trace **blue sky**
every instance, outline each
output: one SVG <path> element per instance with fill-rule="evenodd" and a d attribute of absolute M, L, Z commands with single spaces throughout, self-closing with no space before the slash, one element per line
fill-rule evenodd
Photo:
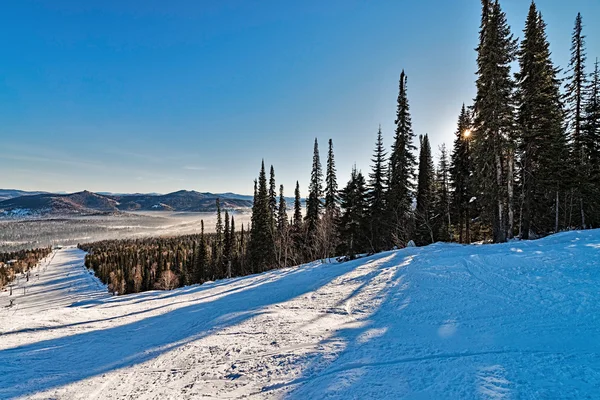
<path fill-rule="evenodd" d="M 294 182 L 299 179 L 303 193 L 307 191 L 314 137 L 318 137 L 324 163 L 327 139 L 333 138 L 340 184 L 348 179 L 353 163 L 367 173 L 378 125 L 382 125 L 386 147 L 392 142 L 399 72 L 405 68 L 415 134 L 429 133 L 434 150 L 443 142 L 450 145 L 460 105 L 474 98 L 475 61 L 480 8 L 479 0 L 367 1 L 350 0 L 256 1 L 149 0 L 143 1 L 39 1 L 21 0 L 4 2 L 0 20 L 0 187 L 56 191 L 170 192 L 180 189 L 250 193 L 262 159 L 275 166 L 277 181 L 286 185 L 286 195 L 292 195 Z M 600 17 L 600 3 L 596 0 L 540 0 L 536 3 L 546 19 L 555 64 L 567 66 L 572 28 L 578 10 L 583 14 L 590 63 L 600 52 L 600 25 L 591 22 Z M 529 0 L 502 0 L 515 36 L 521 37 Z"/>

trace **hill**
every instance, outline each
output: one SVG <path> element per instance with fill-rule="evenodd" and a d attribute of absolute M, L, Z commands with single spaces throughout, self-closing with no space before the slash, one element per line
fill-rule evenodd
<path fill-rule="evenodd" d="M 18 197 L 25 196 L 43 194 L 48 192 L 36 191 L 27 191 L 12 189 L 0 189 L 0 201 L 6 200 Z"/>
<path fill-rule="evenodd" d="M 16 288 L 13 308 L 0 308 L 0 398 L 180 398 L 399 399 L 597 398 L 600 381 L 600 362 L 597 355 L 600 336 L 600 230 L 563 233 L 540 240 L 493 245 L 470 245 L 438 244 L 383 253 L 340 264 L 315 263 L 169 291 L 110 297 L 102 285 L 82 267 L 84 253 L 77 249 L 62 249 L 32 275 L 37 278 Z M 9 304 L 8 293 L 0 293 L 0 307 Z"/>
<path fill-rule="evenodd" d="M 208 193 L 202 193 L 194 191 L 183 190 L 163 195 L 149 194 L 115 195 L 110 197 L 119 202 L 118 209 L 124 211 L 141 211 L 164 210 L 176 211 L 201 212 L 216 211 L 216 199 L 219 198 L 221 202 L 221 206 L 228 209 L 245 208 L 252 206 L 252 199 L 248 199 L 233 197 L 227 197 L 224 195 Z"/>
<path fill-rule="evenodd" d="M 216 210 L 216 198 L 220 198 L 223 209 L 235 209 L 251 207 L 253 201 L 236 198 L 222 198 L 218 195 L 184 190 L 164 195 L 149 194 L 115 195 L 106 195 L 85 191 L 69 194 L 55 194 L 49 193 L 25 195 L 0 201 L 0 215 L 15 217 L 28 216 L 85 215 L 116 213 L 123 211 L 155 211 L 160 210 L 198 212 L 208 212 Z"/>

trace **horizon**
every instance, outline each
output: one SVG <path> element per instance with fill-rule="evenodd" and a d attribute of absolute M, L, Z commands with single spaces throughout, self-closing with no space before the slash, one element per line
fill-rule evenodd
<path fill-rule="evenodd" d="M 339 185 L 345 184 L 354 163 L 365 173 L 370 167 L 378 125 L 382 125 L 386 150 L 392 144 L 399 71 L 406 70 L 414 134 L 429 134 L 434 154 L 442 142 L 450 149 L 461 103 L 470 104 L 475 94 L 475 64 L 480 15 L 480 2 L 462 0 L 451 2 L 430 1 L 407 5 L 389 1 L 372 5 L 358 0 L 285 4 L 269 1 L 253 7 L 239 1 L 220 3 L 181 1 L 175 5 L 154 1 L 143 4 L 112 2 L 97 3 L 24 1 L 6 7 L 2 24 L 5 59 L 0 68 L 0 100 L 3 149 L 0 166 L 6 185 L 20 190 L 57 192 L 168 193 L 180 190 L 219 193 L 251 193 L 254 178 L 258 175 L 261 159 L 274 166 L 277 184 L 284 183 L 286 196 L 291 197 L 297 179 L 303 196 L 307 192 L 314 138 L 318 137 L 321 161 L 325 165 L 328 138 L 333 139 Z M 588 69 L 600 52 L 600 28 L 589 23 L 600 13 L 600 3 L 582 0 L 565 3 L 543 0 L 536 2 L 546 21 L 554 63 L 565 71 L 569 57 L 571 35 L 577 11 L 582 13 L 587 41 Z M 520 38 L 530 2 L 503 0 L 502 5 L 514 36 Z"/>

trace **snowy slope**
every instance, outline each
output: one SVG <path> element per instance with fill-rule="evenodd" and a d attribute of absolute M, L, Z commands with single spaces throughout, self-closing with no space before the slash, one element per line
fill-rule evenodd
<path fill-rule="evenodd" d="M 0 309 L 0 398 L 118 399 L 123 398 L 161 399 L 214 398 L 366 399 L 371 398 L 409 399 L 600 398 L 600 231 L 564 233 L 538 241 L 485 246 L 436 245 L 390 252 L 342 264 L 312 264 L 167 292 L 153 292 L 110 298 L 99 283 L 82 268 L 83 253 L 75 249 L 59 250 L 24 295 L 15 292 L 15 307 Z M 0 307 L 8 303 L 7 293 L 0 295 Z"/>

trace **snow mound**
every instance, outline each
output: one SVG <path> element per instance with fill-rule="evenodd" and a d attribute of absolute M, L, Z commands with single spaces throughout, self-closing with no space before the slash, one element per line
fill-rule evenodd
<path fill-rule="evenodd" d="M 8 293 L 0 293 L 0 398 L 167 398 L 190 399 L 204 396 L 218 398 L 360 399 L 377 398 L 493 399 L 512 398 L 597 398 L 600 378 L 600 230 L 564 233 L 536 241 L 522 241 L 499 245 L 467 246 L 444 244 L 393 251 L 343 263 L 316 263 L 166 292 L 156 291 L 110 298 L 97 280 L 82 267 L 83 253 L 74 248 L 60 250 L 39 269 L 39 278 L 23 293 L 17 289 L 13 295 L 15 305 L 7 309 Z"/>

